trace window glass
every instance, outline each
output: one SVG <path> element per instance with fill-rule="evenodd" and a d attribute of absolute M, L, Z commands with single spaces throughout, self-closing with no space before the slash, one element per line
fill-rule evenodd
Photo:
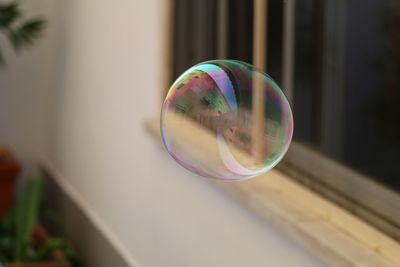
<path fill-rule="evenodd" d="M 400 153 L 400 7 L 399 1 L 381 0 L 353 0 L 347 1 L 325 0 L 296 0 L 295 46 L 294 95 L 295 139 L 308 145 L 394 189 L 400 190 L 400 185 L 398 161 Z"/>

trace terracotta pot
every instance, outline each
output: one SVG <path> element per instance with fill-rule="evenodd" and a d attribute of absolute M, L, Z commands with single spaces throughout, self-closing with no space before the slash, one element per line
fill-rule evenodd
<path fill-rule="evenodd" d="M 21 166 L 9 151 L 5 147 L 0 146 L 0 221 L 12 206 L 14 202 L 15 196 L 15 188 L 18 176 L 21 170 Z"/>

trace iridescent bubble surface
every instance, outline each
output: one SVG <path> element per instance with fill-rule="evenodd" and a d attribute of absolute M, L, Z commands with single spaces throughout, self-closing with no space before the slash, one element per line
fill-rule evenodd
<path fill-rule="evenodd" d="M 174 82 L 167 95 L 161 111 L 161 133 L 164 144 L 170 155 L 181 165 L 187 169 L 202 176 L 231 181 L 247 179 L 265 173 L 277 164 L 288 149 L 293 133 L 293 119 L 290 107 L 285 96 L 279 87 L 268 75 L 257 70 L 252 66 L 246 63 L 234 60 L 213 60 L 196 65 L 187 70 Z"/>

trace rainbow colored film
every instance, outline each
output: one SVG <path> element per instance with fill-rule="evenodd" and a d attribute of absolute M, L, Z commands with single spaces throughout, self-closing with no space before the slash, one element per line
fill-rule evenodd
<path fill-rule="evenodd" d="M 253 66 L 246 63 L 234 60 L 213 60 L 196 65 L 187 70 L 174 82 L 167 95 L 161 111 L 161 133 L 164 144 L 170 155 L 181 165 L 187 169 L 202 176 L 231 181 L 247 179 L 265 173 L 277 164 L 288 149 L 293 133 L 293 119 L 290 107 L 285 96 L 276 83 L 266 74 L 256 70 Z"/>

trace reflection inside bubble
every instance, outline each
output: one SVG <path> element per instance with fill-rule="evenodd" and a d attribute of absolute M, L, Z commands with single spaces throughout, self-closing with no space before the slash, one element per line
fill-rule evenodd
<path fill-rule="evenodd" d="M 275 82 L 267 75 L 254 69 L 251 65 L 242 62 L 231 60 L 216 60 L 199 64 L 184 72 L 174 83 L 168 93 L 163 105 L 161 116 L 161 132 L 164 143 L 170 155 L 180 164 L 187 169 L 203 176 L 226 180 L 241 180 L 256 176 L 267 171 L 277 164 L 286 151 L 291 140 L 293 129 L 293 121 L 290 107 L 284 95 Z"/>

